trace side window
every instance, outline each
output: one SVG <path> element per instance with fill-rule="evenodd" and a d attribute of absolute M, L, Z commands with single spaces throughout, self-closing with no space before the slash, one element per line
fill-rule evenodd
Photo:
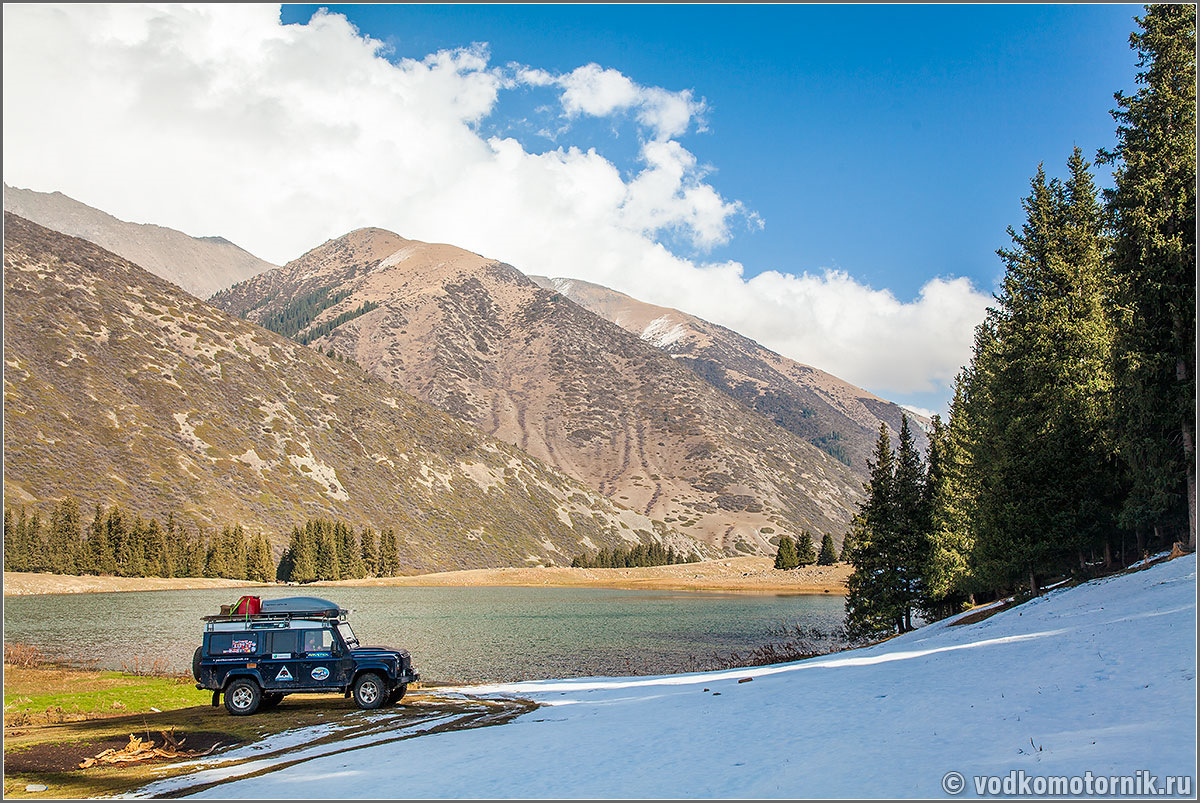
<path fill-rule="evenodd" d="M 214 633 L 210 635 L 208 651 L 210 655 L 252 655 L 257 654 L 259 645 L 259 633 L 247 632 L 235 632 L 231 633 Z"/>
<path fill-rule="evenodd" d="M 327 629 L 321 629 L 319 630 L 309 630 L 303 631 L 303 650 L 306 653 L 319 652 L 331 652 L 333 648 L 333 637 L 331 631 Z"/>
<path fill-rule="evenodd" d="M 270 649 L 267 651 L 273 654 L 285 654 L 289 655 L 300 652 L 299 646 L 300 636 L 300 631 L 288 630 L 286 631 L 276 631 L 267 635 L 270 640 Z"/>

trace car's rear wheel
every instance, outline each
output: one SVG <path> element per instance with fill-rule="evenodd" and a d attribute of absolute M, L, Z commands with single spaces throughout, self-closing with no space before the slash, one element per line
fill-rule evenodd
<path fill-rule="evenodd" d="M 202 645 L 201 647 L 197 647 L 194 653 L 192 661 L 192 672 L 195 680 L 199 681 L 199 674 L 202 655 Z"/>
<path fill-rule="evenodd" d="M 370 671 L 360 676 L 356 682 L 353 690 L 355 701 L 358 707 L 365 710 L 379 709 L 388 701 L 388 691 L 385 681 L 377 674 Z"/>
<path fill-rule="evenodd" d="M 406 694 L 407 690 L 407 684 L 398 684 L 392 691 L 388 699 L 388 705 L 394 705 L 400 702 Z"/>
<path fill-rule="evenodd" d="M 262 700 L 262 693 L 257 683 L 252 680 L 243 678 L 232 681 L 224 692 L 224 704 L 229 713 L 236 716 L 250 715 L 258 711 Z"/>

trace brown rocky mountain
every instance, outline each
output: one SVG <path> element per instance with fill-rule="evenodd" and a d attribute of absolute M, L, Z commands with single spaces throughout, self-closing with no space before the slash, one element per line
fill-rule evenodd
<path fill-rule="evenodd" d="M 268 532 L 278 551 L 291 527 L 311 516 L 337 517 L 358 526 L 393 527 L 400 537 L 403 566 L 412 571 L 565 562 L 583 551 L 660 539 L 683 550 L 707 548 L 636 511 L 621 507 L 506 443 L 490 437 L 361 370 L 223 312 L 100 247 L 6 214 L 4 237 L 4 370 L 5 503 L 44 505 L 70 495 L 87 508 L 96 502 L 162 518 L 168 511 L 209 528 L 235 523 Z"/>
<path fill-rule="evenodd" d="M 867 477 L 867 460 L 874 450 L 881 421 L 891 429 L 893 444 L 906 414 L 919 449 L 927 450 L 926 419 L 819 369 L 788 359 L 729 329 L 674 309 L 649 304 L 603 286 L 579 280 L 530 276 L 539 286 L 559 292 L 587 309 L 629 331 L 675 358 L 719 389 L 852 467 L 861 477 Z"/>
<path fill-rule="evenodd" d="M 532 454 L 620 503 L 727 550 L 770 553 L 774 533 L 831 532 L 839 539 L 861 495 L 861 480 L 845 465 L 718 390 L 654 346 L 556 293 L 539 287 L 513 267 L 452 246 L 411 241 L 380 229 L 362 229 L 328 242 L 282 267 L 255 277 L 213 297 L 212 303 L 312 345 L 350 357 L 375 375 Z"/>
<path fill-rule="evenodd" d="M 4 184 L 4 210 L 59 232 L 88 240 L 179 286 L 199 298 L 206 298 L 218 290 L 275 267 L 221 237 L 193 237 L 177 230 L 154 225 L 125 222 L 58 192 L 44 193 L 10 187 Z"/>

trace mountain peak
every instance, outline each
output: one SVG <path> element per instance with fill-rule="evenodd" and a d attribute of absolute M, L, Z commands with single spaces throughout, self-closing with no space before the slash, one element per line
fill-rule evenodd
<path fill-rule="evenodd" d="M 195 296 L 205 298 L 225 287 L 275 267 L 222 237 L 194 237 L 178 230 L 156 225 L 128 222 L 75 200 L 59 192 L 46 193 L 4 185 L 4 209 L 32 222 L 67 235 L 82 238 L 124 258 L 155 275 L 173 282 Z"/>

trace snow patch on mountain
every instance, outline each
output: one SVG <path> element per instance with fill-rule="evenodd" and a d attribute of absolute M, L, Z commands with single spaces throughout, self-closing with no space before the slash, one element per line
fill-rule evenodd
<path fill-rule="evenodd" d="M 650 343 L 659 348 L 665 348 L 679 341 L 689 334 L 687 327 L 674 321 L 669 316 L 662 316 L 650 322 L 643 330 L 640 335 L 641 339 Z"/>

